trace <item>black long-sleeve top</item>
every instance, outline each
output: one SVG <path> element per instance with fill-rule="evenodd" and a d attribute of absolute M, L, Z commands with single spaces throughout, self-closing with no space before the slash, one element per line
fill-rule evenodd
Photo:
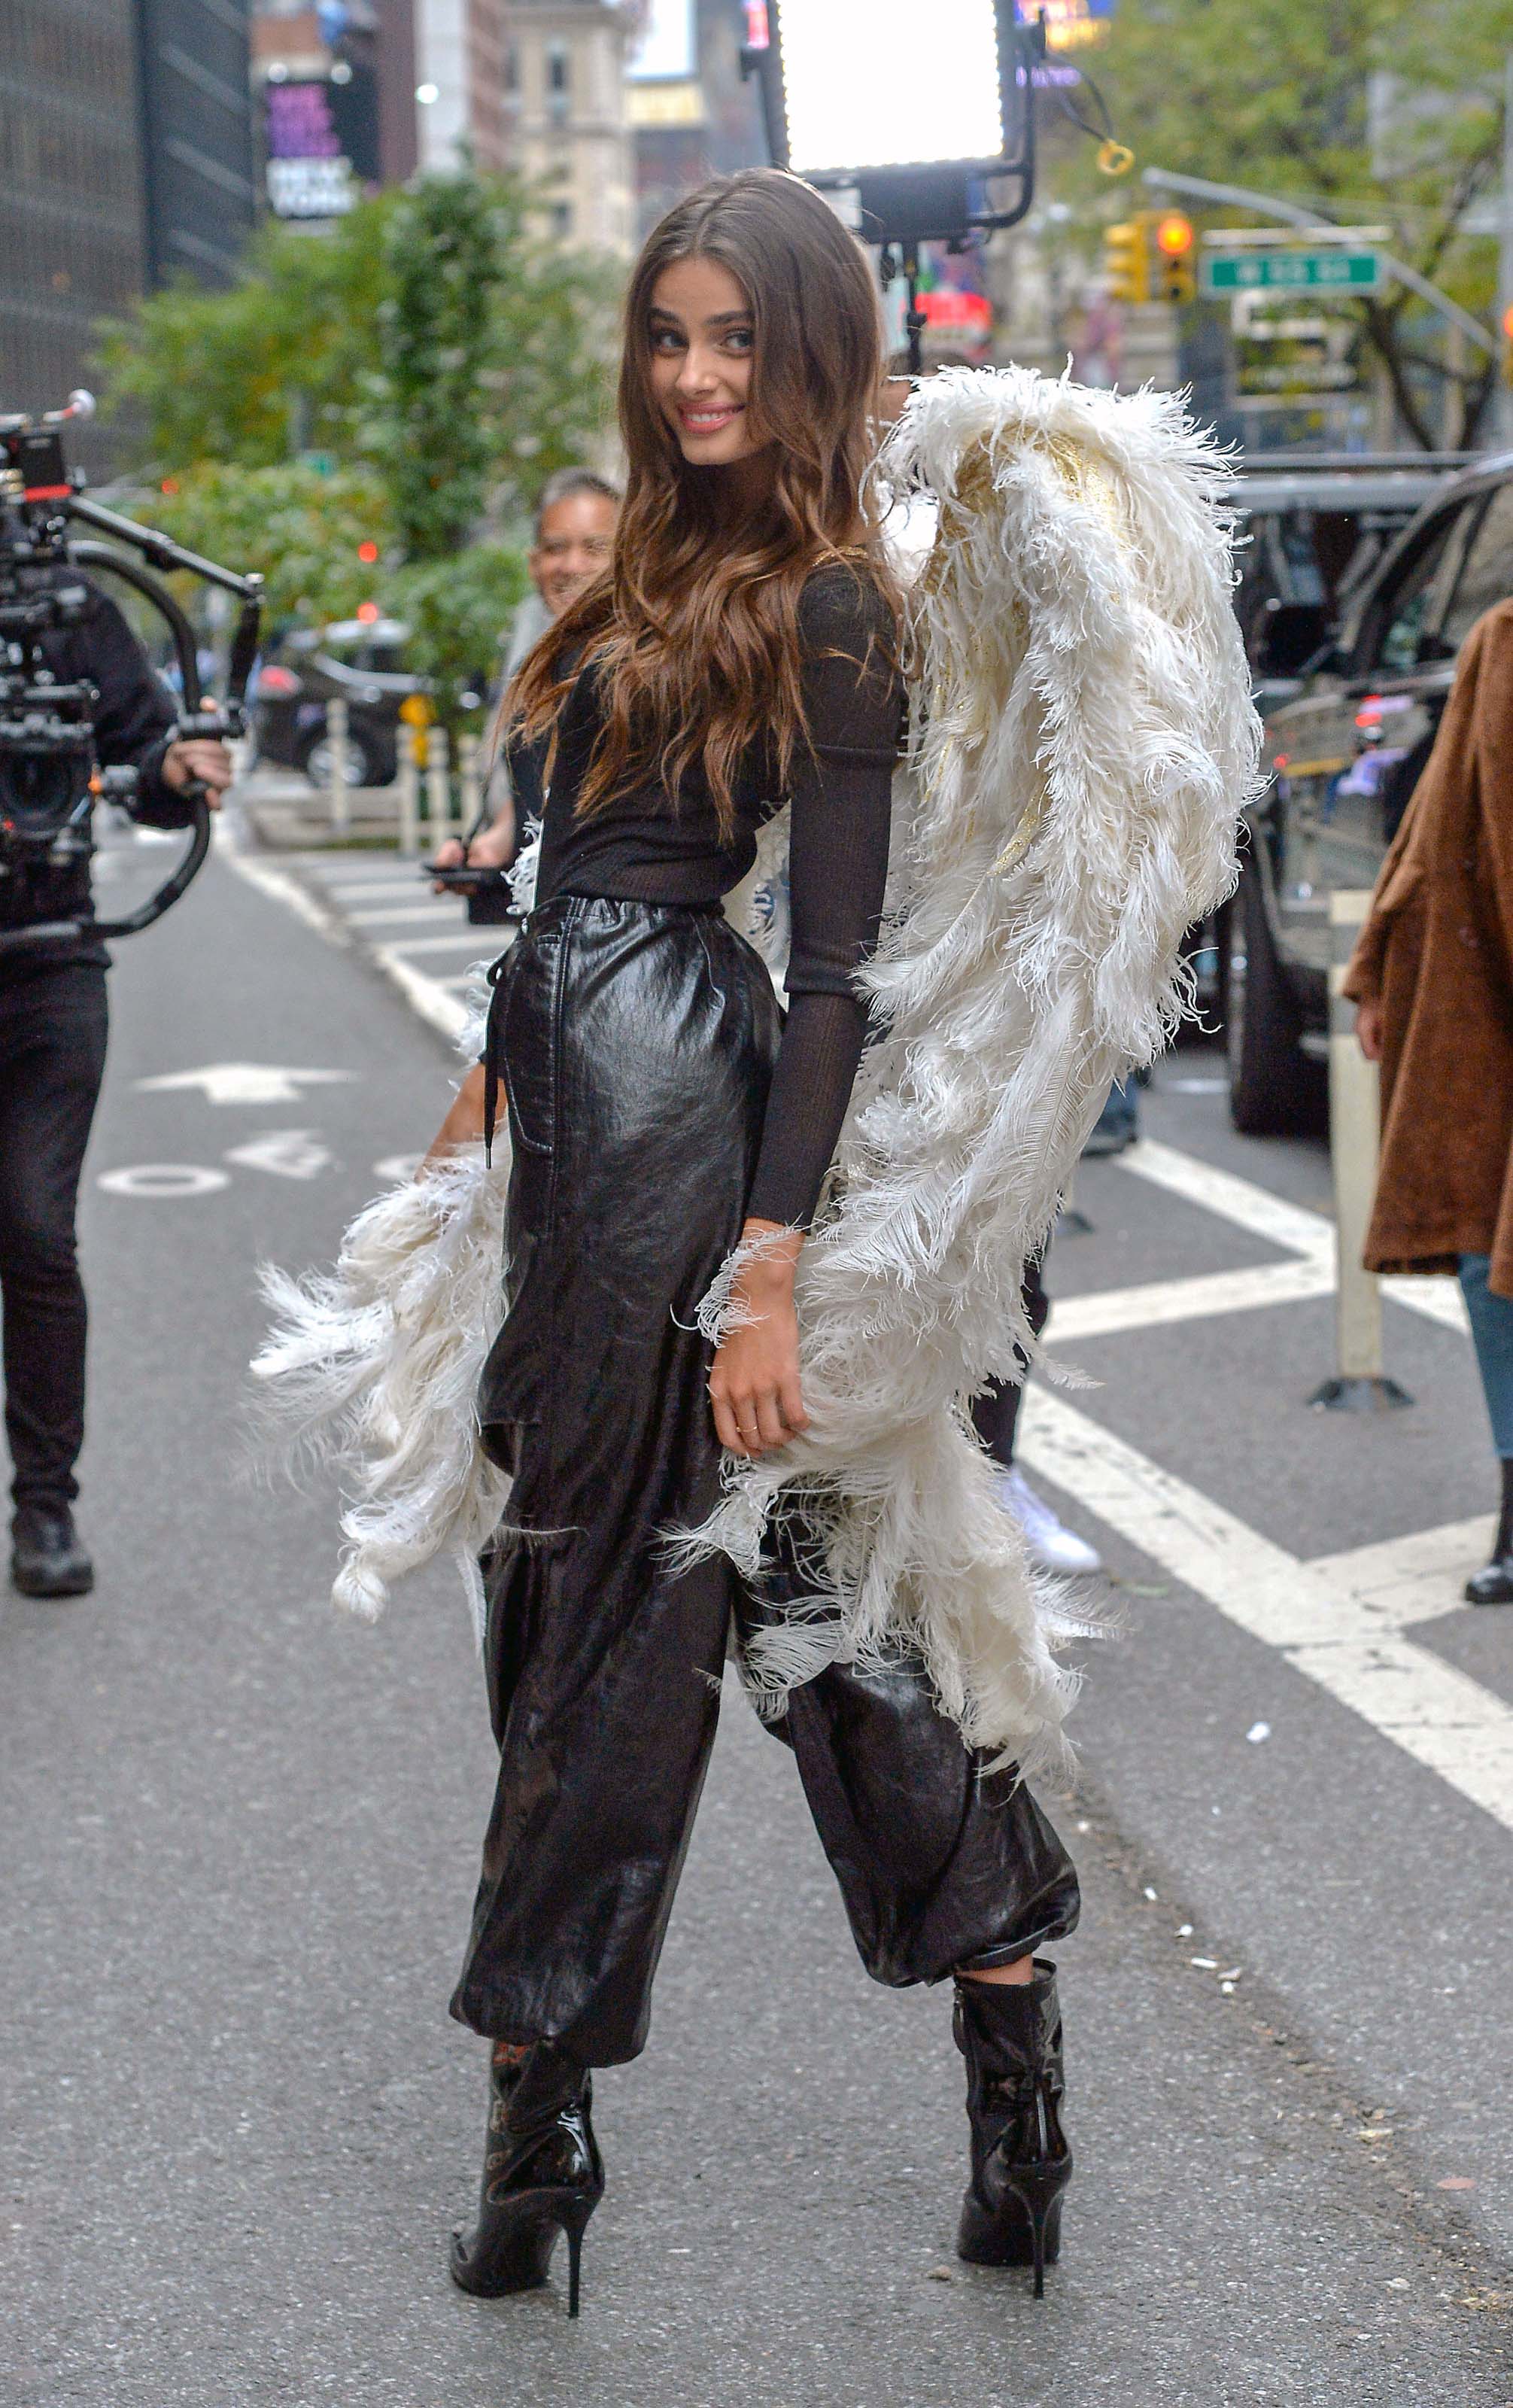
<path fill-rule="evenodd" d="M 853 976 L 878 937 L 887 879 L 891 783 L 902 733 L 904 705 L 890 607 L 865 572 L 832 563 L 812 574 L 800 599 L 799 628 L 808 745 L 801 744 L 783 796 L 765 745 L 752 747 L 733 782 L 735 827 L 724 838 L 703 775 L 691 773 L 675 799 L 660 781 L 627 790 L 585 820 L 574 809 L 602 721 L 592 663 L 580 673 L 564 708 L 544 820 L 537 901 L 566 894 L 667 903 L 715 903 L 741 882 L 755 862 L 758 830 L 787 798 L 792 804 L 790 865 L 792 947 L 787 981 L 790 1007 L 769 1098 L 749 1213 L 753 1217 L 803 1228 L 810 1222 L 844 1118 L 865 1035 L 867 1016 Z"/>
<path fill-rule="evenodd" d="M 34 586 L 86 586 L 90 597 L 77 622 L 42 635 L 40 649 L 47 665 L 60 682 L 91 681 L 100 696 L 93 716 L 95 753 L 101 766 L 136 765 L 141 773 L 132 815 L 144 824 L 170 829 L 189 825 L 193 805 L 163 781 L 161 767 L 175 727 L 175 706 L 117 605 L 79 570 L 50 567 L 25 571 L 25 581 Z M 89 863 L 29 882 L 0 880 L 0 927 L 54 919 L 92 920 L 93 911 Z M 0 951 L 0 984 L 9 984 L 65 962 L 108 963 L 107 948 L 87 930 L 77 939 Z"/>

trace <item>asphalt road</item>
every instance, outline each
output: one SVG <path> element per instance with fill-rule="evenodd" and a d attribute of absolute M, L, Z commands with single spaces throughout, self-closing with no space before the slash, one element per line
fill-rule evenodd
<path fill-rule="evenodd" d="M 1309 1413 L 1303 1397 L 1332 1366 L 1324 1299 L 1135 1326 L 1064 1348 L 1105 1384 L 1042 1404 L 1031 1461 L 1069 1465 L 1063 1407 L 1090 1419 L 1138 1467 L 1123 1506 L 1061 1500 L 1106 1550 L 1127 1635 L 1090 1653 L 1079 1794 L 1061 1808 L 1087 1884 L 1084 1927 L 1062 1952 L 1077 2178 L 1047 2301 L 951 2256 L 965 2128 L 945 1996 L 879 1992 L 861 1973 L 787 1756 L 731 1697 L 640 2062 L 597 2086 L 609 2190 L 586 2243 L 584 2315 L 569 2326 L 560 2289 L 487 2305 L 456 2294 L 444 2273 L 447 2230 L 471 2205 L 481 2136 L 482 2048 L 447 2019 L 492 1784 L 482 1685 L 450 1573 L 421 1579 L 375 1630 L 332 1614 L 333 1503 L 247 1480 L 241 1375 L 261 1330 L 253 1265 L 323 1263 L 383 1166 L 423 1146 L 447 1099 L 447 1051 L 355 943 L 338 946 L 221 860 L 162 927 L 119 951 L 110 1080 L 89 1169 L 83 1239 L 95 1318 L 83 1522 L 102 1574 L 91 1600 L 0 1604 L 5 2048 L 0 2054 L 0 2399 L 7 2408 L 1022 2408 L 1513 2404 L 1513 2186 L 1506 2128 L 1509 1828 L 1461 1786 L 1452 1728 L 1433 1770 L 1420 1723 L 1341 1701 L 1335 1671 L 1242 1626 L 1249 1541 L 1310 1565 L 1476 1515 L 1490 1502 L 1486 1442 L 1462 1335 L 1391 1306 L 1388 1342 L 1414 1411 L 1367 1423 Z M 1121 1164 L 1087 1169 L 1077 1197 L 1093 1229 L 1053 1249 L 1049 1284 L 1063 1301 L 1286 1260 L 1284 1249 Z M 1145 1125 L 1171 1148 L 1306 1209 L 1328 1207 L 1323 1150 L 1234 1140 L 1201 1051 L 1163 1067 Z M 1453 1668 L 1491 1707 L 1513 1697 L 1513 1616 L 1448 1612 L 1415 1628 L 1412 1655 Z M 1139 1464 L 1177 1476 L 1223 1514 L 1239 1606 L 1181 1549 L 1203 1518 L 1191 1498 L 1146 1530 Z M 257 1083 L 140 1084 L 227 1064 L 340 1077 Z"/>

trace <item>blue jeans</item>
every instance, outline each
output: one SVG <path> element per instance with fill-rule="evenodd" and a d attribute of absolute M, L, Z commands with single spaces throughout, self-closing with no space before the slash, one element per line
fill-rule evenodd
<path fill-rule="evenodd" d="M 1513 1301 L 1489 1291 L 1490 1256 L 1473 1253 L 1460 1257 L 1459 1277 L 1468 1313 L 1477 1358 L 1489 1412 L 1495 1453 L 1504 1459 L 1513 1458 Z"/>

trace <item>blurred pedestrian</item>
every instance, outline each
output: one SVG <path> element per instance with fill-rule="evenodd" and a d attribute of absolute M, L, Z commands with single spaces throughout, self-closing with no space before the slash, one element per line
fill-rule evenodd
<path fill-rule="evenodd" d="M 588 468 L 575 466 L 557 471 L 544 486 L 536 507 L 533 544 L 526 559 L 534 588 L 516 612 L 496 691 L 506 695 L 518 668 L 538 638 L 609 565 L 621 499 L 619 489 L 606 478 Z M 529 823 L 540 820 L 541 799 L 535 755 L 519 756 L 513 780 L 502 748 L 497 748 L 490 768 L 484 820 L 463 839 L 450 838 L 436 853 L 437 865 L 505 868 L 514 860 Z"/>
<path fill-rule="evenodd" d="M 999 1468 L 999 1490 L 1003 1500 L 1022 1529 L 1030 1560 L 1039 1569 L 1049 1573 L 1090 1574 L 1102 1570 L 1102 1559 L 1092 1544 L 1063 1525 L 1051 1507 L 1030 1485 L 1015 1459 L 1018 1426 L 1023 1398 L 1023 1383 L 994 1379 L 972 1405 L 972 1421 L 980 1440 Z M 1036 1257 L 1027 1265 L 1021 1300 L 1029 1326 L 1038 1340 L 1052 1310 L 1042 1277 L 1042 1258 Z"/>
<path fill-rule="evenodd" d="M 1139 1137 L 1138 1082 L 1133 1075 L 1126 1081 L 1114 1083 L 1083 1149 L 1085 1158 L 1095 1159 L 1118 1154 L 1136 1142 Z"/>
<path fill-rule="evenodd" d="M 1496 605 L 1469 631 L 1434 746 L 1381 872 L 1343 988 L 1357 1006 L 1357 1034 L 1367 1058 L 1381 1064 L 1382 1135 L 1378 1181 L 1363 1260 L 1372 1271 L 1459 1274 L 1502 1475 L 1500 1505 L 1491 1560 L 1467 1582 L 1464 1595 L 1476 1606 L 1513 1603 L 1513 600 Z"/>

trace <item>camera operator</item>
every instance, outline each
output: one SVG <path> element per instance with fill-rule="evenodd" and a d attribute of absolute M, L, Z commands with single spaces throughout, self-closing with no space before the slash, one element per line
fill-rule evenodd
<path fill-rule="evenodd" d="M 55 1598 L 82 1594 L 93 1584 L 93 1566 L 74 1529 L 75 1465 L 83 1439 L 86 1304 L 77 1261 L 75 1218 L 81 1167 L 104 1070 L 107 1025 L 106 947 L 86 929 L 83 934 L 0 949 L 0 1297 L 3 1301 L 6 1426 L 13 1469 L 12 1582 L 25 1595 Z M 24 572 L 29 588 L 85 588 L 72 623 L 48 630 L 39 640 L 46 665 L 60 682 L 88 681 L 99 696 L 91 712 L 99 766 L 135 766 L 140 774 L 132 816 L 153 827 L 178 828 L 191 823 L 193 792 L 203 786 L 213 805 L 232 779 L 231 756 L 218 739 L 175 740 L 173 705 L 118 608 L 75 568 L 41 566 Z M 88 858 L 0 880 L 0 930 L 93 916 Z"/>

